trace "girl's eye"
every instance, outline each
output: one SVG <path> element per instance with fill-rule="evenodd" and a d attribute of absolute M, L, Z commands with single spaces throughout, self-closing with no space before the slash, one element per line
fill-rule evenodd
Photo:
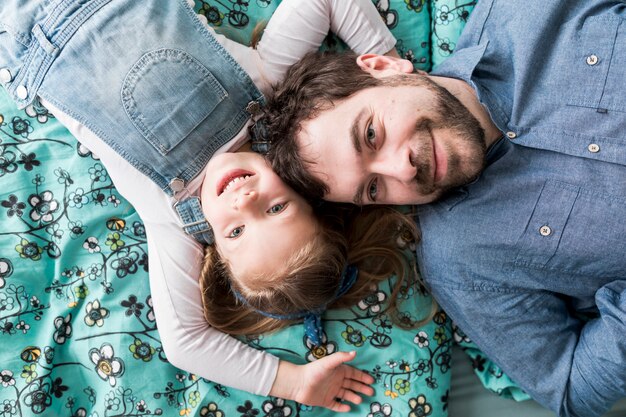
<path fill-rule="evenodd" d="M 245 230 L 245 226 L 238 226 L 233 229 L 227 237 L 227 238 L 232 239 L 238 238 L 244 231 Z"/>
<path fill-rule="evenodd" d="M 378 192 L 377 179 L 374 179 L 370 184 L 368 188 L 368 198 L 373 202 L 375 202 L 377 193 Z"/>
<path fill-rule="evenodd" d="M 375 145 L 376 141 L 376 132 L 372 124 L 370 123 L 369 123 L 367 128 L 366 135 L 366 139 L 371 145 Z"/>
<path fill-rule="evenodd" d="M 280 203 L 272 206 L 267 212 L 268 213 L 272 215 L 277 214 L 281 212 L 287 207 L 287 203 Z"/>

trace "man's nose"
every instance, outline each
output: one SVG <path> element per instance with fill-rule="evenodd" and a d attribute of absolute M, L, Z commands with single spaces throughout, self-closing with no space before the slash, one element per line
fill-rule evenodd
<path fill-rule="evenodd" d="M 414 157 L 409 149 L 403 150 L 396 149 L 394 152 L 379 153 L 373 162 L 370 168 L 372 172 L 395 179 L 400 182 L 407 183 L 414 181 L 416 174 L 416 168 L 413 162 L 414 161 Z"/>
<path fill-rule="evenodd" d="M 258 200 L 259 196 L 257 191 L 253 190 L 248 190 L 240 193 L 236 196 L 233 202 L 233 208 L 239 210 L 243 210 L 252 207 Z"/>

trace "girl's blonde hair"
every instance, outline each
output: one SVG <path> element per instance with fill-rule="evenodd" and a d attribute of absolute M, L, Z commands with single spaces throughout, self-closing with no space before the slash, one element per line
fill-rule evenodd
<path fill-rule="evenodd" d="M 408 257 L 398 242 L 417 242 L 418 234 L 414 222 L 408 217 L 391 208 L 381 207 L 356 208 L 333 205 L 332 209 L 319 209 L 320 226 L 313 239 L 294 253 L 285 263 L 287 273 L 268 275 L 242 280 L 233 278 L 226 263 L 221 258 L 215 246 L 207 246 L 200 283 L 205 316 L 211 326 L 226 333 L 236 335 L 256 335 L 284 328 L 297 321 L 270 318 L 258 313 L 256 310 L 283 316 L 305 311 L 315 311 L 322 307 L 335 308 L 353 306 L 376 290 L 376 286 L 393 274 L 398 277 L 392 291 L 387 312 L 400 327 L 416 327 L 431 319 L 436 309 L 434 302 L 430 314 L 419 322 L 407 323 L 397 319 L 397 297 L 401 288 L 419 283 L 412 256 Z M 359 273 L 357 281 L 347 293 L 339 299 L 335 299 L 339 289 L 342 272 L 347 264 L 357 265 Z M 246 299 L 245 303 L 236 298 L 235 291 Z"/>

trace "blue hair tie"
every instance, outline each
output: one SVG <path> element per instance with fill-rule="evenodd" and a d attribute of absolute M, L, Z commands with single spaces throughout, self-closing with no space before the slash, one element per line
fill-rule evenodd
<path fill-rule="evenodd" d="M 321 316 L 326 309 L 327 305 L 325 305 L 315 311 L 303 311 L 287 314 L 276 314 L 259 310 L 251 306 L 245 297 L 237 291 L 231 285 L 231 290 L 234 294 L 235 298 L 259 314 L 266 317 L 279 320 L 293 320 L 304 319 L 304 328 L 306 336 L 315 346 L 320 346 L 322 342 L 324 332 L 323 331 Z M 358 268 L 353 265 L 347 265 L 344 269 L 342 273 L 340 285 L 336 294 L 331 303 L 346 294 L 352 287 L 356 281 L 358 274 Z"/>

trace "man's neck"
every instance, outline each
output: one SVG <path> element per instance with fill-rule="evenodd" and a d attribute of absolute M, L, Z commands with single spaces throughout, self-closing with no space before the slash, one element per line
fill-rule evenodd
<path fill-rule="evenodd" d="M 485 136 L 486 146 L 489 147 L 498 140 L 502 136 L 502 132 L 498 128 L 492 121 L 488 112 L 484 106 L 479 101 L 475 91 L 469 84 L 462 80 L 446 77 L 431 76 L 431 80 L 445 88 L 461 102 L 476 118 L 485 132 Z"/>

